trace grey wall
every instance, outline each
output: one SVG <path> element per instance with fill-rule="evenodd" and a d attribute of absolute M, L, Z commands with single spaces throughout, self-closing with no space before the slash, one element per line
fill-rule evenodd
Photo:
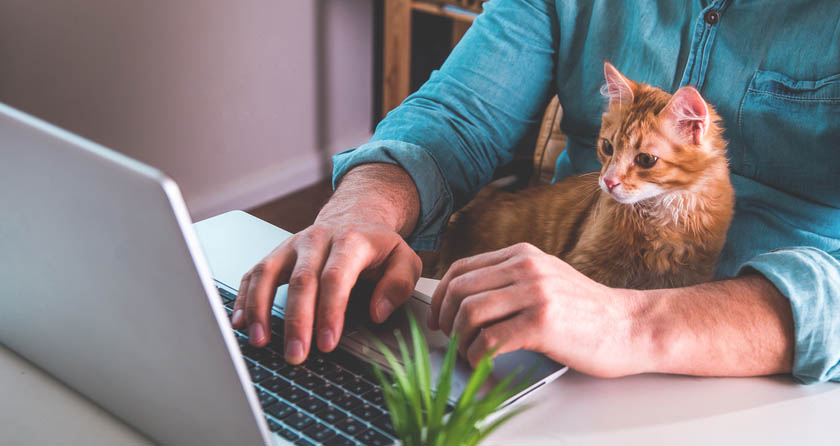
<path fill-rule="evenodd" d="M 285 194 L 323 178 L 328 155 L 358 144 L 369 137 L 371 108 L 372 0 L 61 0 L 0 0 L 0 100 L 163 170 L 179 183 L 194 218 L 199 219 L 230 209 L 247 208 Z"/>

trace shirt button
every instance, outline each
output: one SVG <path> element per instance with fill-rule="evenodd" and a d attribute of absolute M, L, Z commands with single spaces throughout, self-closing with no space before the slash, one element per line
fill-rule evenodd
<path fill-rule="evenodd" d="M 717 24 L 720 20 L 720 16 L 718 12 L 714 10 L 710 10 L 705 13 L 704 19 L 708 24 L 713 25 Z"/>

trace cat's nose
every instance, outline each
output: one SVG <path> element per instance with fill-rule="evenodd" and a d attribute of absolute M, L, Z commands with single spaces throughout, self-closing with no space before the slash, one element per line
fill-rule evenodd
<path fill-rule="evenodd" d="M 605 176 L 604 181 L 604 182 L 606 186 L 610 192 L 617 186 L 621 183 L 616 179 L 610 178 L 606 178 Z"/>

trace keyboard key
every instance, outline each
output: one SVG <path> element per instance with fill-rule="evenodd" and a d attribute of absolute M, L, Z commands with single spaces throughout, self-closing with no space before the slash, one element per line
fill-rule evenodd
<path fill-rule="evenodd" d="M 299 388 L 292 386 L 290 386 L 280 392 L 278 395 L 284 399 L 288 401 L 293 403 L 297 403 L 301 401 L 309 396 L 306 392 Z"/>
<path fill-rule="evenodd" d="M 333 403 L 345 410 L 350 410 L 363 404 L 362 400 L 348 393 L 344 393 L 336 399 L 332 400 Z"/>
<path fill-rule="evenodd" d="M 234 301 L 236 296 L 236 295 L 224 289 L 220 288 L 217 287 L 218 292 L 224 303 L 228 303 Z"/>
<path fill-rule="evenodd" d="M 379 417 L 383 415 L 383 411 L 374 406 L 368 404 L 364 404 L 352 410 L 352 413 L 363 420 L 368 421 L 368 422 Z"/>
<path fill-rule="evenodd" d="M 394 444 L 394 442 L 378 432 L 372 429 L 369 429 L 356 437 L 356 439 L 368 446 L 388 446 Z"/>
<path fill-rule="evenodd" d="M 307 377 L 313 376 L 309 371 L 304 368 L 300 366 L 289 366 L 279 371 L 280 374 L 285 377 L 291 381 L 295 381 L 303 379 Z"/>
<path fill-rule="evenodd" d="M 337 398 L 345 392 L 338 387 L 331 385 L 327 384 L 321 387 L 316 387 L 312 391 L 328 401 L 332 401 Z"/>
<path fill-rule="evenodd" d="M 359 444 L 351 439 L 341 435 L 337 435 L 324 442 L 324 446 L 355 446 Z"/>
<path fill-rule="evenodd" d="M 311 425 L 315 422 L 311 417 L 299 411 L 298 411 L 282 420 L 284 424 L 293 428 L 297 430 L 301 431 Z"/>
<path fill-rule="evenodd" d="M 294 441 L 298 439 L 299 435 L 293 431 L 287 428 L 282 428 L 276 432 L 282 437 L 290 441 Z"/>
<path fill-rule="evenodd" d="M 296 412 L 296 409 L 289 405 L 283 402 L 279 401 L 265 408 L 265 412 L 276 418 L 281 420 L 291 415 Z"/>
<path fill-rule="evenodd" d="M 338 370 L 333 372 L 326 375 L 326 378 L 330 381 L 343 387 L 347 383 L 351 381 L 355 378 L 354 375 L 342 370 Z"/>
<path fill-rule="evenodd" d="M 316 414 L 322 420 L 331 425 L 336 425 L 340 421 L 347 418 L 347 414 L 343 411 L 334 406 L 328 406 Z"/>
<path fill-rule="evenodd" d="M 274 375 L 267 370 L 255 364 L 250 364 L 248 369 L 251 376 L 252 381 L 256 383 L 264 380 Z"/>
<path fill-rule="evenodd" d="M 269 391 L 278 394 L 292 385 L 289 382 L 281 377 L 277 376 L 274 376 L 261 382 L 260 385 Z"/>
<path fill-rule="evenodd" d="M 305 434 L 311 438 L 319 442 L 322 442 L 334 436 L 337 433 L 331 429 L 323 424 L 319 423 L 315 423 L 303 431 Z"/>
<path fill-rule="evenodd" d="M 320 399 L 313 396 L 308 396 L 308 397 L 296 403 L 299 407 L 313 414 L 324 408 L 327 404 Z"/>
<path fill-rule="evenodd" d="M 256 358 L 259 363 L 264 367 L 269 370 L 277 372 L 277 371 L 281 370 L 287 366 L 287 364 L 282 356 L 272 352 L 268 350 L 263 350 L 266 354 L 260 358 Z"/>
<path fill-rule="evenodd" d="M 377 427 L 381 430 L 391 435 L 396 435 L 395 431 L 392 424 L 390 415 L 388 414 L 374 420 L 372 424 Z"/>
<path fill-rule="evenodd" d="M 297 446 L 315 446 L 315 444 L 306 439 L 302 438 L 298 439 L 300 440 L 295 441 L 294 445 L 295 444 Z"/>
<path fill-rule="evenodd" d="M 321 375 L 325 375 L 336 370 L 337 368 L 336 364 L 324 357 L 320 356 L 319 357 L 311 358 L 304 364 L 307 369 L 317 373 Z"/>
<path fill-rule="evenodd" d="M 317 388 L 322 387 L 326 385 L 326 383 L 323 379 L 313 375 L 296 381 L 297 384 L 306 389 L 313 390 Z"/>
<path fill-rule="evenodd" d="M 360 434 L 368 428 L 359 421 L 349 417 L 342 421 L 335 426 L 340 430 L 351 436 L 355 436 Z"/>
<path fill-rule="evenodd" d="M 382 393 L 381 389 L 375 387 L 375 389 L 364 394 L 362 396 L 368 401 L 379 407 L 384 407 L 385 403 Z"/>
<path fill-rule="evenodd" d="M 278 399 L 267 392 L 263 390 L 258 389 L 257 391 L 261 407 L 266 407 L 278 401 Z"/>
<path fill-rule="evenodd" d="M 274 420 L 270 418 L 266 417 L 266 420 L 270 430 L 273 432 L 276 432 L 282 429 L 282 427 L 279 423 Z"/>
<path fill-rule="evenodd" d="M 345 389 L 358 395 L 361 395 L 373 389 L 374 385 L 360 378 L 354 378 L 354 379 L 342 385 Z"/>

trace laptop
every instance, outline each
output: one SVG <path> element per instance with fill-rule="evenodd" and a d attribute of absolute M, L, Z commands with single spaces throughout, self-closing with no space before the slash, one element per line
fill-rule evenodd
<path fill-rule="evenodd" d="M 378 383 L 371 373 L 371 362 L 386 365 L 369 338 L 370 332 L 392 346 L 394 328 L 408 333 L 405 314 L 400 312 L 380 326 L 371 325 L 362 314 L 348 314 L 350 322 L 337 350 L 328 354 L 313 352 L 302 366 L 291 366 L 282 361 L 282 326 L 286 286 L 279 287 L 272 311 L 272 342 L 265 348 L 250 347 L 245 333 L 234 331 L 228 320 L 240 276 L 290 233 L 241 212 L 230 212 L 193 225 L 176 184 L 160 171 L 0 104 L 0 203 L 4 211 L 0 226 L 0 281 L 3 285 L 0 337 L 2 343 L 159 444 L 275 444 L 380 445 L 397 441 Z M 538 364 L 536 372 L 521 375 L 526 388 L 507 402 L 511 404 L 564 373 L 566 368 L 532 352 L 518 351 L 496 358 L 493 379 Z M 441 363 L 447 339 L 438 332 L 427 332 L 433 365 Z M 430 293 L 416 290 L 406 307 L 424 321 Z M 460 360 L 454 380 L 453 403 L 469 376 L 469 366 Z M 362 286 L 355 288 L 352 300 L 370 298 Z"/>

